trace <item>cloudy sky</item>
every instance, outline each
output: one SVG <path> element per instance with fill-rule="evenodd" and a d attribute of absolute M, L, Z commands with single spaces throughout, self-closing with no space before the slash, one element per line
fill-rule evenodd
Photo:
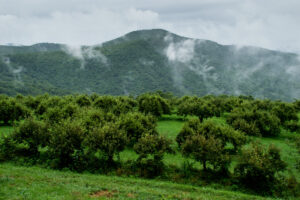
<path fill-rule="evenodd" d="M 6 44 L 11 43 L 28 45 L 41 42 L 49 42 L 64 43 L 74 45 L 84 44 L 88 45 L 97 44 L 120 36 L 134 30 L 143 29 L 162 28 L 181 35 L 194 38 L 209 39 L 224 44 L 250 45 L 263 47 L 271 49 L 300 53 L 300 0 L 0 0 L 0 44 Z"/>

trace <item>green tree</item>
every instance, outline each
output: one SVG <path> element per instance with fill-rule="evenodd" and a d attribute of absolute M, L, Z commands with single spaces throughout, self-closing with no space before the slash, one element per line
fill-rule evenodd
<path fill-rule="evenodd" d="M 238 108 L 233 110 L 229 115 L 226 120 L 228 124 L 232 125 L 235 129 L 240 130 L 244 132 L 248 135 L 274 136 L 278 135 L 280 132 L 280 121 L 277 116 L 268 111 L 251 109 L 242 107 L 243 108 Z M 258 132 L 257 130 L 259 130 L 259 134 Z"/>
<path fill-rule="evenodd" d="M 39 153 L 38 149 L 40 148 L 38 147 L 44 147 L 48 144 L 50 135 L 49 136 L 48 128 L 47 124 L 45 122 L 36 120 L 36 119 L 31 118 L 27 118 L 16 127 L 13 133 L 12 138 L 18 142 L 18 143 L 22 143 L 28 145 L 28 150 L 30 158 L 31 157 L 38 157 Z"/>
<path fill-rule="evenodd" d="M 158 134 L 155 128 L 156 128 L 156 119 L 150 115 L 145 115 L 141 113 L 137 112 L 132 113 L 122 114 L 119 119 L 119 127 L 126 133 L 128 140 L 128 144 L 131 148 L 144 134 L 148 133 L 154 135 Z"/>
<path fill-rule="evenodd" d="M 157 176 L 162 174 L 165 168 L 165 166 L 163 162 L 163 158 L 166 153 L 174 153 L 173 149 L 171 147 L 171 140 L 169 140 L 164 137 L 156 135 L 148 134 L 146 134 L 140 138 L 138 142 L 134 145 L 134 150 L 139 156 L 136 163 L 137 169 L 140 175 L 149 178 Z"/>
<path fill-rule="evenodd" d="M 125 133 L 117 127 L 119 126 L 114 123 L 107 123 L 102 126 L 103 127 L 98 127 L 91 131 L 87 136 L 85 140 L 85 144 L 89 147 L 91 151 L 97 152 L 99 150 L 103 153 L 105 157 L 108 164 L 110 165 L 114 163 L 114 155 L 119 155 L 120 152 L 123 151 L 127 143 L 127 139 Z"/>
<path fill-rule="evenodd" d="M 207 168 L 207 163 L 211 164 L 214 168 L 215 170 L 220 169 L 224 170 L 228 168 L 228 164 L 230 163 L 229 156 L 225 153 L 224 148 L 220 139 L 217 139 L 212 136 L 206 137 L 202 135 L 198 134 L 199 135 L 194 135 L 187 138 L 187 139 L 182 145 L 182 154 L 187 157 L 189 157 L 203 164 L 203 168 L 206 172 Z"/>
<path fill-rule="evenodd" d="M 298 119 L 297 112 L 295 108 L 292 104 L 286 103 L 277 103 L 277 105 L 273 107 L 272 112 L 273 113 L 280 119 L 281 124 L 283 124 L 287 121 L 289 121 L 293 120 L 298 121 Z"/>
<path fill-rule="evenodd" d="M 74 159 L 74 154 L 78 151 L 83 151 L 84 147 L 83 146 L 83 141 L 86 136 L 86 132 L 83 125 L 81 121 L 67 119 L 69 120 L 64 120 L 52 125 L 48 148 L 49 148 L 49 153 L 51 158 L 53 162 L 52 162 L 51 166 L 55 168 L 61 168 L 68 167 L 72 168 L 73 163 Z"/>
<path fill-rule="evenodd" d="M 30 115 L 30 111 L 23 106 L 23 105 L 17 102 L 13 99 L 2 99 L 4 100 L 0 100 L 0 122 L 3 121 L 5 125 L 6 124 L 12 124 L 13 122 L 13 121 L 22 119 L 29 116 Z"/>
<path fill-rule="evenodd" d="M 174 153 L 173 149 L 171 147 L 171 140 L 166 139 L 165 137 L 151 134 L 145 134 L 144 136 L 140 138 L 138 142 L 134 145 L 134 151 L 139 155 L 138 160 L 139 162 L 143 159 L 147 158 L 152 155 L 155 162 L 161 162 L 165 153 Z"/>
<path fill-rule="evenodd" d="M 212 120 L 207 120 L 202 123 L 200 123 L 200 121 L 196 119 L 190 119 L 184 126 L 180 133 L 177 135 L 176 140 L 179 146 L 180 147 L 185 141 L 189 136 L 198 135 L 202 135 L 207 138 L 212 136 L 221 141 L 223 147 L 225 147 L 229 143 L 233 145 L 235 151 L 241 146 L 246 143 L 246 138 L 244 134 L 242 132 L 234 130 L 234 129 L 226 125 L 217 124 L 217 123 Z"/>
<path fill-rule="evenodd" d="M 262 193 L 271 191 L 273 186 L 276 182 L 276 174 L 281 171 L 285 170 L 287 166 L 285 162 L 281 160 L 280 154 L 280 150 L 273 145 L 271 145 L 266 149 L 261 143 L 255 142 L 257 143 L 252 143 L 250 148 L 244 149 L 241 154 L 238 164 L 235 169 L 235 174 L 238 176 L 242 183 L 258 192 L 262 192 Z"/>
<path fill-rule="evenodd" d="M 139 111 L 140 111 L 147 114 L 151 114 L 158 117 L 162 115 L 163 114 L 170 114 L 171 109 L 170 106 L 167 101 L 158 95 L 154 95 L 147 94 L 140 96 L 138 99 L 138 105 Z"/>
<path fill-rule="evenodd" d="M 91 102 L 88 96 L 86 95 L 80 95 L 76 97 L 76 102 L 80 107 L 89 106 L 91 105 Z"/>

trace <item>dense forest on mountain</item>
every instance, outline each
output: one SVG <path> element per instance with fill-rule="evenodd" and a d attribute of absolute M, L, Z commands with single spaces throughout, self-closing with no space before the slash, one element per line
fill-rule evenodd
<path fill-rule="evenodd" d="M 216 95 L 224 94 L 229 95 L 250 95 L 258 98 L 279 99 L 286 101 L 292 101 L 300 96 L 300 85 L 298 79 L 300 72 L 300 62 L 297 54 L 274 51 L 255 47 L 240 47 L 232 45 L 221 45 L 211 41 L 187 38 L 179 36 L 163 30 L 156 29 L 131 32 L 122 37 L 99 45 L 74 47 L 68 45 L 44 43 L 28 46 L 0 46 L 0 93 L 11 95 L 21 94 L 32 95 L 47 93 L 57 95 L 81 93 L 89 94 L 94 93 L 109 95 L 131 95 L 135 96 L 147 92 L 153 92 L 159 90 L 172 93 L 177 96 L 190 95 L 202 96 L 211 94 Z"/>

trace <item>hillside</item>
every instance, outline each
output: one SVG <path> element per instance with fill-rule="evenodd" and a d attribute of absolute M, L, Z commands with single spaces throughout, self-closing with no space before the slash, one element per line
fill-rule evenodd
<path fill-rule="evenodd" d="M 0 194 L 0 199 L 86 199 L 220 199 L 224 200 L 229 199 L 258 199 L 273 199 L 256 196 L 243 194 L 239 192 L 233 192 L 214 189 L 206 187 L 200 187 L 153 180 L 147 180 L 132 178 L 125 178 L 113 176 L 82 174 L 67 172 L 62 172 L 34 167 L 20 167 L 9 164 L 0 164 L 0 183 L 1 187 Z"/>
<path fill-rule="evenodd" d="M 96 93 L 117 95 L 128 94 L 137 95 L 144 92 L 160 90 L 172 92 L 176 95 L 198 95 L 215 94 L 250 95 L 260 98 L 280 99 L 289 101 L 300 97 L 300 84 L 297 78 L 300 74 L 300 62 L 296 54 L 275 51 L 254 47 L 240 47 L 228 45 L 221 45 L 211 41 L 186 38 L 171 33 L 164 30 L 152 30 L 134 31 L 114 40 L 98 45 L 92 46 L 72 47 L 65 45 L 44 43 L 31 46 L 0 46 L 0 93 L 14 95 L 18 93 L 35 95 L 47 92 L 51 94 L 86 93 Z"/>

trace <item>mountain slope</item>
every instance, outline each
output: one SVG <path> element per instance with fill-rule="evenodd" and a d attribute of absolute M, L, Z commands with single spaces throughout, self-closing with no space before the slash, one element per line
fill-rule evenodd
<path fill-rule="evenodd" d="M 11 95 L 18 93 L 29 94 L 39 94 L 45 92 L 53 94 L 82 93 L 90 93 L 94 92 L 113 95 L 128 94 L 136 95 L 144 92 L 157 90 L 170 91 L 177 95 L 200 95 L 213 94 L 250 95 L 261 98 L 289 100 L 300 97 L 300 84 L 297 78 L 300 74 L 300 62 L 296 54 L 280 52 L 254 47 L 238 47 L 230 45 L 220 45 L 214 42 L 206 40 L 199 40 L 182 37 L 160 29 L 150 30 L 134 31 L 114 40 L 95 46 L 72 47 L 65 45 L 44 43 L 31 46 L 12 47 L 8 46 L 0 46 L 0 93 L 5 93 Z"/>

